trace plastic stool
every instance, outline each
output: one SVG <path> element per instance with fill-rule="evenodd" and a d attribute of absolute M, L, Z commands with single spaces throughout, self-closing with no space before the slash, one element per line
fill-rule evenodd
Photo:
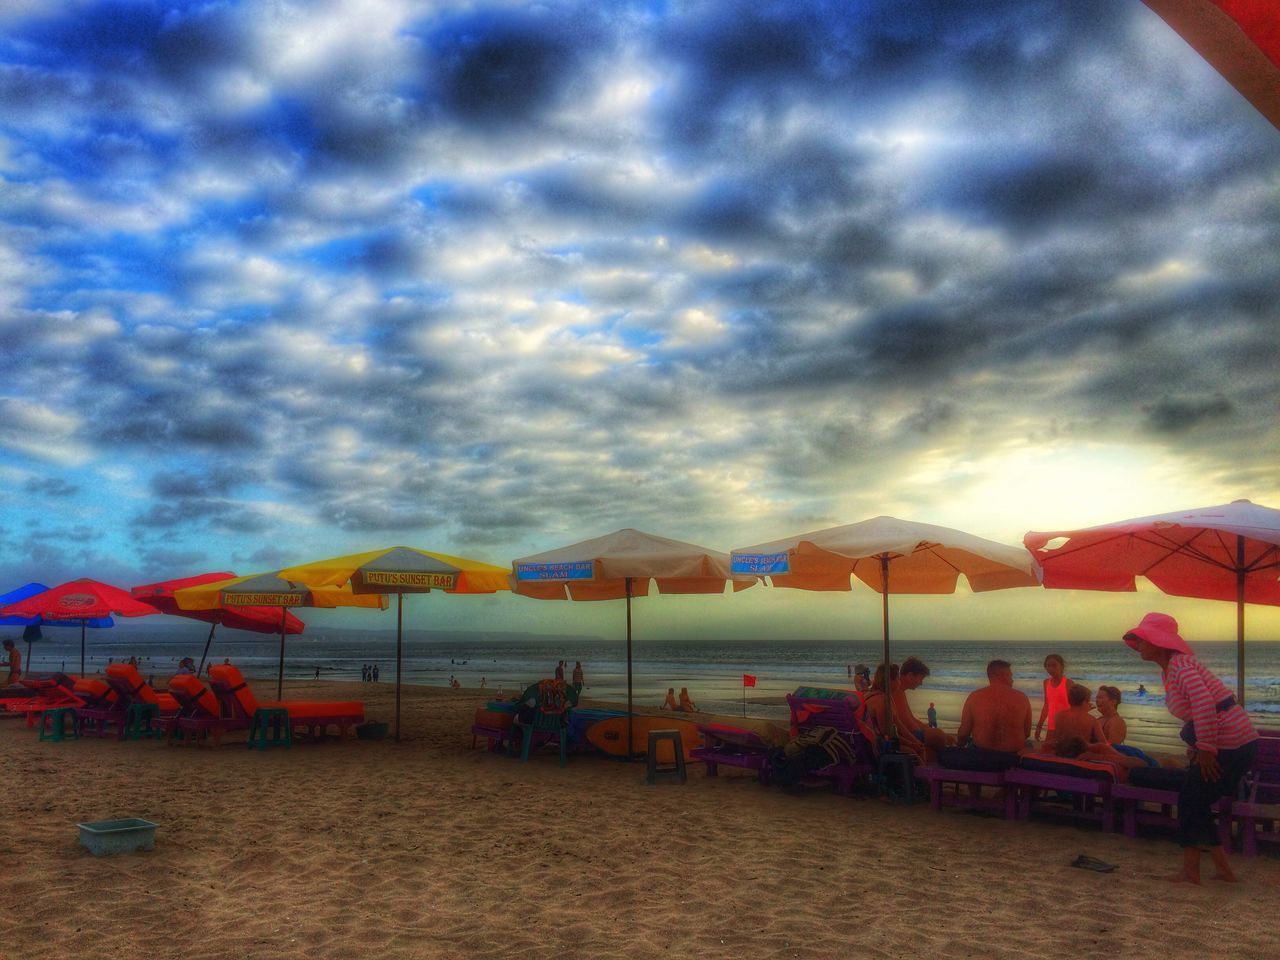
<path fill-rule="evenodd" d="M 158 703 L 133 703 L 128 706 L 120 739 L 131 740 L 164 736 L 164 732 L 160 725 L 160 715 Z"/>
<path fill-rule="evenodd" d="M 877 764 L 877 773 L 882 792 L 890 798 L 912 804 L 918 799 L 923 799 L 923 793 L 917 799 L 914 773 L 915 761 L 913 755 L 902 753 L 880 753 Z"/>
<path fill-rule="evenodd" d="M 265 750 L 271 747 L 292 747 L 292 727 L 287 708 L 258 708 L 251 722 L 248 744 L 249 749 Z"/>
<path fill-rule="evenodd" d="M 659 777 L 671 777 L 680 783 L 687 783 L 686 766 L 680 731 L 672 729 L 651 730 L 648 735 L 646 783 L 655 784 Z M 674 748 L 675 760 L 674 766 L 659 765 L 657 759 L 657 744 L 664 741 L 670 742 Z"/>
<path fill-rule="evenodd" d="M 74 708 L 64 708 L 49 708 L 40 713 L 40 726 L 39 741 L 61 741 L 69 734 L 71 739 L 79 739 L 79 727 L 78 716 Z M 66 719 L 70 719 L 70 730 L 66 730 Z"/>

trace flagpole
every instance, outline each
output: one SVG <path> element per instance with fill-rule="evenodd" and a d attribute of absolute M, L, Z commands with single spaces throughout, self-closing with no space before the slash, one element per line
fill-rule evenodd
<path fill-rule="evenodd" d="M 745 674 L 742 681 L 742 701 L 743 717 L 745 720 L 746 714 L 746 706 L 745 693 L 746 687 Z"/>

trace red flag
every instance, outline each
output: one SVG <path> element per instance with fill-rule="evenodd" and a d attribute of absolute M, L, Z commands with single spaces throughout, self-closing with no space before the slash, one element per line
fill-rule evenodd
<path fill-rule="evenodd" d="M 757 678 L 753 675 L 747 674 L 743 674 L 743 687 L 755 687 Z"/>

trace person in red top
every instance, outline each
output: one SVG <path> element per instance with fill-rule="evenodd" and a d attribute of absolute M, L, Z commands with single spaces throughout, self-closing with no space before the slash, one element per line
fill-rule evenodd
<path fill-rule="evenodd" d="M 1044 667 L 1048 675 L 1043 684 L 1044 703 L 1035 730 L 1035 739 L 1040 740 L 1047 720 L 1048 730 L 1051 736 L 1055 729 L 1055 716 L 1059 711 L 1068 709 L 1069 704 L 1067 695 L 1071 682 L 1065 675 L 1065 662 L 1063 657 L 1058 654 L 1049 654 L 1044 661 Z"/>
<path fill-rule="evenodd" d="M 1232 691 L 1196 659 L 1189 645 L 1180 637 L 1176 620 L 1166 614 L 1148 613 L 1139 625 L 1123 635 L 1124 642 L 1146 661 L 1158 664 L 1162 669 L 1166 693 L 1165 702 L 1171 714 L 1185 722 L 1181 736 L 1193 747 L 1191 767 L 1178 795 L 1178 841 L 1184 853 L 1182 869 L 1168 880 L 1199 884 L 1201 848 L 1208 848 L 1216 869 L 1216 878 L 1228 882 L 1236 882 L 1212 820 L 1212 806 L 1220 797 L 1234 794 L 1242 777 L 1252 767 L 1258 736 L 1243 708 L 1237 702 Z"/>

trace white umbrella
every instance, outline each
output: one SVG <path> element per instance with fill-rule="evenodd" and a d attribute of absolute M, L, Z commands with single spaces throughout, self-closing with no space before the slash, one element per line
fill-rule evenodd
<path fill-rule="evenodd" d="M 886 691 L 883 736 L 893 736 L 889 690 L 889 593 L 920 594 L 954 594 L 959 576 L 964 575 L 974 592 L 1039 585 L 1035 564 L 1028 552 L 953 529 L 883 516 L 859 522 L 731 550 L 731 569 L 735 575 L 768 575 L 774 586 L 819 591 L 850 591 L 852 575 L 883 596 L 883 654 Z"/>

